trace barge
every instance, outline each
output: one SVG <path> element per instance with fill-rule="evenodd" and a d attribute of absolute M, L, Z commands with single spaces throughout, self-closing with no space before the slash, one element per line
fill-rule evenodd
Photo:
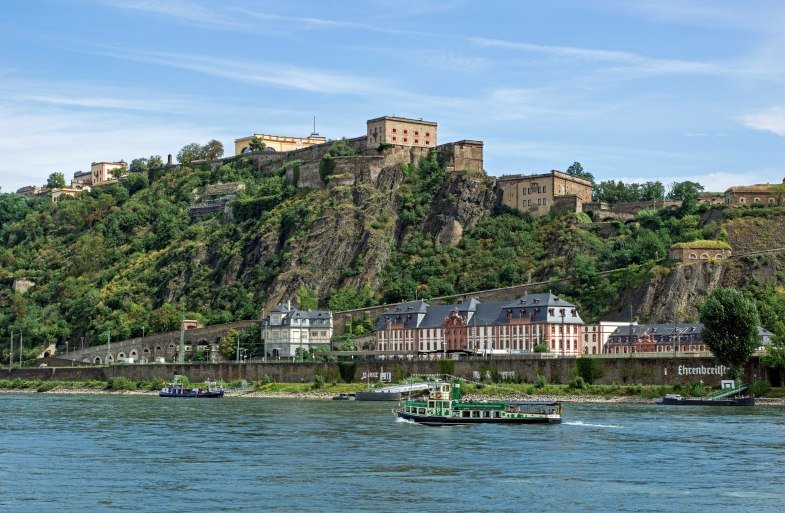
<path fill-rule="evenodd" d="M 220 398 L 224 396 L 224 392 L 223 388 L 217 387 L 215 383 L 208 381 L 206 382 L 207 388 L 187 388 L 180 381 L 180 376 L 176 375 L 172 381 L 161 389 L 159 393 L 160 397 L 202 398 Z"/>
<path fill-rule="evenodd" d="M 450 383 L 438 383 L 430 389 L 427 397 L 405 400 L 395 413 L 398 418 L 432 426 L 480 424 L 492 423 L 503 424 L 533 424 L 537 423 L 550 424 L 560 423 L 562 419 L 562 407 L 560 402 L 502 402 L 468 401 L 462 400 L 460 382 L 454 381 Z"/>

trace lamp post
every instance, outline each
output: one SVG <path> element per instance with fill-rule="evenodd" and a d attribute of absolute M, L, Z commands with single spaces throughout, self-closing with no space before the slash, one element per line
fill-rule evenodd
<path fill-rule="evenodd" d="M 69 349 L 68 351 L 69 343 L 68 341 L 65 342 L 66 346 L 66 355 L 68 355 Z"/>

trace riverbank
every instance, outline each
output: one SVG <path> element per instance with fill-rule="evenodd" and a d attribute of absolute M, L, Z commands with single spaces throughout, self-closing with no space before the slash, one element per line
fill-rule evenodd
<path fill-rule="evenodd" d="M 632 395 L 597 395 L 566 393 L 529 394 L 525 393 L 485 393 L 474 391 L 463 395 L 466 399 L 482 401 L 535 401 L 573 403 L 614 404 L 653 404 L 662 396 L 652 397 L 644 397 Z M 226 398 L 262 399 L 329 400 L 341 393 L 353 393 L 364 388 L 359 385 L 347 384 L 332 386 L 327 386 L 323 389 L 307 389 L 307 385 L 297 384 L 275 384 L 270 388 L 286 388 L 286 390 L 226 389 Z M 89 386 L 67 383 L 61 383 L 51 387 L 47 386 L 42 389 L 38 386 L 12 388 L 8 387 L 0 387 L 0 394 L 77 395 L 149 396 L 158 396 L 158 389 L 139 388 L 132 390 L 113 390 L 97 386 L 93 382 Z M 785 407 L 785 397 L 760 397 L 756 399 L 756 405 Z"/>

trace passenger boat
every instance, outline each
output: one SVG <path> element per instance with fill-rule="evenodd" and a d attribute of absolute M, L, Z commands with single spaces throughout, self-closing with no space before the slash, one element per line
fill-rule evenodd
<path fill-rule="evenodd" d="M 489 402 L 467 401 L 461 399 L 461 382 L 454 381 L 450 383 L 439 383 L 430 389 L 427 397 L 416 399 L 409 399 L 403 402 L 400 408 L 395 412 L 397 417 L 418 423 L 435 426 L 491 423 L 510 424 L 533 423 L 560 423 L 562 419 L 562 405 L 557 402 Z"/>
<path fill-rule="evenodd" d="M 180 381 L 181 376 L 175 375 L 172 381 L 161 389 L 159 393 L 159 397 L 173 397 L 196 398 L 219 398 L 224 396 L 224 389 L 219 387 L 214 382 L 206 381 L 207 388 L 186 388 Z"/>

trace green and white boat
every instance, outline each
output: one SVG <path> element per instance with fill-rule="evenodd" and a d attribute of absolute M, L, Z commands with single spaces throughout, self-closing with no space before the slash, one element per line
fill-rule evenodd
<path fill-rule="evenodd" d="M 493 423 L 506 424 L 560 423 L 562 419 L 562 407 L 560 402 L 500 402 L 466 401 L 461 399 L 461 386 L 458 380 L 451 383 L 438 383 L 430 389 L 427 398 L 408 399 L 402 403 L 399 409 L 395 412 L 397 417 L 418 423 L 435 426 Z"/>

